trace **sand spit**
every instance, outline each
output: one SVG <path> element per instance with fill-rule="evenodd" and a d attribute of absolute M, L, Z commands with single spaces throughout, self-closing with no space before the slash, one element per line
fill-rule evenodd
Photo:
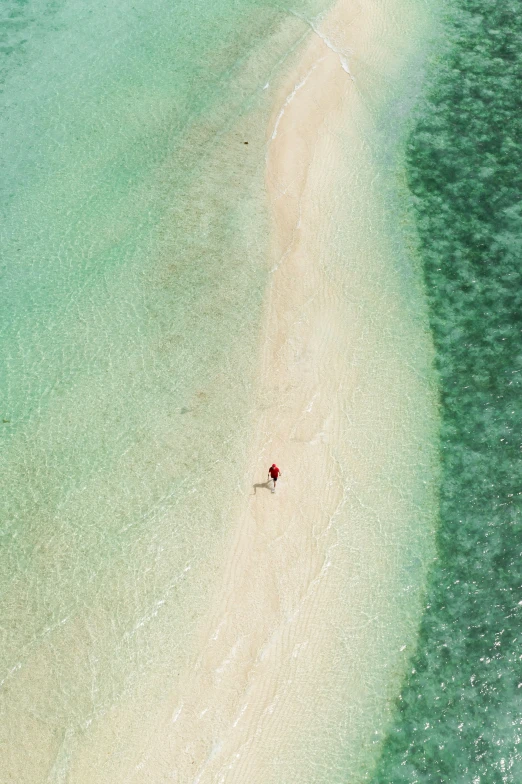
<path fill-rule="evenodd" d="M 189 671 L 180 673 L 178 688 L 146 718 L 146 738 L 133 721 L 138 743 L 126 761 L 126 783 L 174 781 L 184 784 L 298 784 L 341 781 L 342 766 L 371 752 L 370 727 L 381 729 L 390 688 L 404 664 L 406 643 L 394 627 L 397 553 L 408 535 L 408 525 L 387 529 L 388 518 L 412 518 L 412 503 L 408 488 L 387 480 L 397 449 L 406 448 L 410 412 L 400 398 L 401 387 L 426 398 L 425 383 L 404 365 L 394 376 L 384 364 L 378 380 L 360 364 L 361 350 L 381 340 L 382 327 L 346 305 L 342 254 L 335 248 L 335 203 L 341 146 L 339 131 L 353 143 L 354 155 L 365 156 L 365 130 L 372 121 L 351 69 L 353 57 L 389 74 L 401 65 L 395 56 L 381 52 L 379 36 L 393 10 L 379 3 L 342 1 L 325 20 L 308 21 L 312 31 L 306 50 L 280 90 L 267 131 L 266 186 L 273 216 L 273 250 L 262 347 L 258 405 L 250 464 L 246 467 L 241 511 L 231 538 L 229 552 L 196 648 L 200 652 Z M 354 168 L 351 183 L 361 198 L 371 198 L 372 165 Z M 371 224 L 362 227 L 358 246 L 370 259 L 379 257 L 382 238 L 374 237 Z M 391 319 L 398 306 L 377 285 L 378 311 Z M 265 485 L 267 468 L 275 459 L 283 473 L 275 494 Z M 380 273 L 379 261 L 367 263 L 373 279 L 359 284 L 371 292 Z M 372 487 L 387 485 L 380 500 L 373 502 Z M 353 276 L 367 274 L 361 264 Z M 380 661 L 383 671 L 374 679 Z"/>

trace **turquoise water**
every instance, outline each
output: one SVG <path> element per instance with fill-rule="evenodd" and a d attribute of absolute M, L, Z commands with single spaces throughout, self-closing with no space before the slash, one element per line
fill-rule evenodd
<path fill-rule="evenodd" d="M 441 453 L 442 475 L 437 562 L 432 572 L 418 647 L 396 708 L 396 717 L 372 781 L 376 784 L 429 784 L 433 783 L 516 784 L 522 780 L 522 756 L 520 750 L 521 554 L 520 467 L 522 328 L 522 221 L 519 202 L 522 191 L 522 119 L 520 111 L 520 86 L 522 74 L 522 23 L 518 3 L 469 0 L 454 3 L 445 23 L 445 43 L 431 67 L 431 78 L 407 152 L 409 182 L 415 201 L 441 388 Z"/>

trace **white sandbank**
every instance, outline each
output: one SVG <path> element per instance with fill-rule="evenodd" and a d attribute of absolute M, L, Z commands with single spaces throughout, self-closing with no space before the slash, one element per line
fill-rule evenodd
<path fill-rule="evenodd" d="M 342 145 L 353 145 L 352 198 L 371 198 L 371 181 L 376 175 L 365 149 L 365 133 L 372 120 L 357 78 L 361 69 L 391 78 L 402 66 L 401 58 L 382 44 L 395 3 L 341 0 L 323 21 L 308 21 L 312 31 L 304 52 L 279 91 L 267 131 L 266 188 L 273 218 L 272 271 L 260 350 L 259 394 L 249 465 L 245 467 L 244 493 L 219 582 L 196 644 L 197 658 L 179 677 L 179 686 L 146 720 L 154 729 L 137 746 L 130 783 L 169 781 L 197 784 L 298 784 L 341 781 L 341 769 L 358 770 L 362 756 L 372 759 L 370 729 L 381 731 L 390 699 L 405 662 L 414 634 L 403 640 L 395 628 L 396 553 L 409 530 L 395 521 L 412 517 L 411 491 L 386 480 L 396 452 L 407 438 L 410 412 L 401 397 L 401 388 L 418 397 L 421 411 L 431 406 L 423 381 L 405 363 L 394 377 L 385 361 L 378 379 L 365 368 L 362 350 L 374 357 L 386 323 L 397 317 L 397 301 L 378 285 L 382 266 L 392 262 L 382 256 L 383 238 L 374 234 L 363 204 L 354 205 L 352 222 L 359 239 L 351 247 L 367 254 L 367 266 L 347 257 L 345 273 L 336 243 L 335 199 L 339 198 L 338 171 Z M 345 291 L 352 284 L 378 298 L 383 324 L 347 305 Z M 275 495 L 263 484 L 274 460 L 283 474 Z"/>

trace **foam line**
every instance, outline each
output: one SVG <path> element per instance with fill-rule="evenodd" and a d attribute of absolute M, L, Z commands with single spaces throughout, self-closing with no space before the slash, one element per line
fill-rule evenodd
<path fill-rule="evenodd" d="M 355 81 L 354 77 L 350 70 L 348 60 L 346 54 L 340 49 L 324 34 L 318 29 L 314 22 L 301 15 L 292 9 L 291 13 L 309 26 L 312 30 L 324 43 L 326 47 L 337 55 L 339 59 L 342 68 L 350 77 L 354 81 Z"/>
<path fill-rule="evenodd" d="M 285 113 L 285 110 L 295 97 L 297 93 L 306 83 L 313 72 L 324 59 L 323 57 L 314 64 L 303 78 L 296 84 L 291 92 L 287 97 L 278 115 L 271 138 L 273 140 L 276 138 L 280 122 Z"/>

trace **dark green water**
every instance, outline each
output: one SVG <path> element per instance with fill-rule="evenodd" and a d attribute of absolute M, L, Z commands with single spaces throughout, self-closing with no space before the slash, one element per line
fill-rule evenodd
<path fill-rule="evenodd" d="M 441 446 L 442 477 L 437 560 L 431 576 L 418 648 L 396 707 L 396 719 L 385 742 L 380 762 L 371 780 L 376 784 L 489 784 L 522 782 L 522 758 L 519 745 L 522 734 L 521 600 L 522 566 L 521 484 L 522 378 L 522 16 L 519 2 L 507 0 L 463 0 L 455 4 L 446 23 L 445 48 L 436 55 L 418 122 L 408 144 L 409 185 L 414 197 L 440 378 L 442 417 Z"/>

